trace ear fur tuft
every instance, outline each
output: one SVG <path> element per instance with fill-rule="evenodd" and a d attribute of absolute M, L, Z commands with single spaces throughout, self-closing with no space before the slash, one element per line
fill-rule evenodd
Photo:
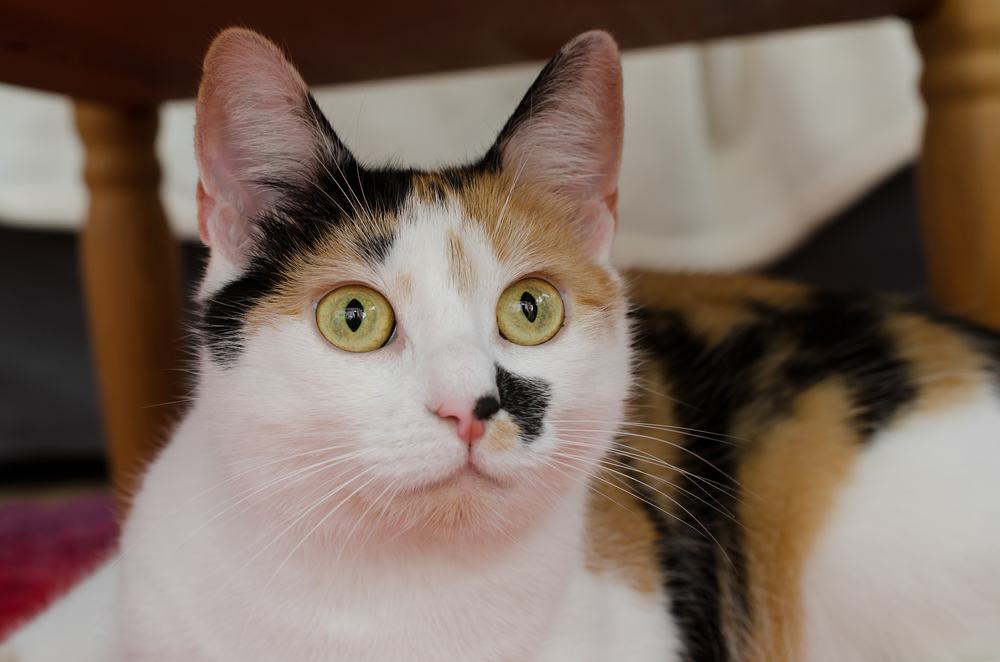
<path fill-rule="evenodd" d="M 198 197 L 200 233 L 203 241 L 237 267 L 244 261 L 248 243 L 254 232 L 253 223 L 260 213 L 273 206 L 281 193 L 268 184 L 277 181 L 302 184 L 310 180 L 321 160 L 344 157 L 347 152 L 315 105 L 301 76 L 276 45 L 257 33 L 243 28 L 228 28 L 215 38 L 204 59 L 203 74 L 196 105 L 196 153 L 200 174 Z"/>
<path fill-rule="evenodd" d="M 621 66 L 617 44 L 607 32 L 591 31 L 574 38 L 546 65 L 500 133 L 487 157 L 517 178 L 529 178 L 568 200 L 580 209 L 578 233 L 596 255 L 606 257 L 616 221 L 616 205 L 623 136 L 623 108 Z"/>

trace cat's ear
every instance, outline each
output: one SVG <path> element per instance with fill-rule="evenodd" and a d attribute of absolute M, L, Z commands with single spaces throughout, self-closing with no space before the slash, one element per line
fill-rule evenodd
<path fill-rule="evenodd" d="M 623 134 L 623 108 L 621 67 L 617 44 L 607 32 L 591 31 L 572 39 L 543 69 L 501 132 L 488 157 L 499 159 L 500 165 L 511 177 L 540 184 L 567 200 L 577 210 L 573 217 L 574 229 L 593 256 L 606 261 L 617 220 L 617 193 Z"/>
<path fill-rule="evenodd" d="M 276 45 L 254 31 L 231 27 L 217 36 L 206 54 L 196 108 L 196 153 L 200 174 L 198 193 L 199 230 L 203 241 L 211 247 L 213 256 L 222 257 L 236 269 L 244 265 L 256 229 L 255 221 L 279 202 L 283 187 L 305 185 L 313 178 L 321 159 L 341 160 L 349 156 L 312 99 L 301 76 Z"/>

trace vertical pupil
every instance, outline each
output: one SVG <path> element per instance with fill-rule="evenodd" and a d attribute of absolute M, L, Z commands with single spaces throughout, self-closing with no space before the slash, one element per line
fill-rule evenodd
<path fill-rule="evenodd" d="M 352 332 L 356 332 L 363 322 L 365 315 L 365 311 L 363 305 L 355 298 L 351 299 L 345 308 L 344 315 L 345 323 Z"/>
<path fill-rule="evenodd" d="M 522 295 L 520 300 L 521 310 L 528 321 L 534 323 L 538 313 L 536 298 L 528 292 L 526 290 Z"/>

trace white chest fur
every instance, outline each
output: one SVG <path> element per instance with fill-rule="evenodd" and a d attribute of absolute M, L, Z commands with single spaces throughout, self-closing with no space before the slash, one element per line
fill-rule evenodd
<path fill-rule="evenodd" d="M 584 568 L 582 540 L 583 494 L 568 496 L 511 549 L 449 558 L 416 554 L 401 558 L 353 558 L 306 544 L 288 555 L 300 538 L 291 535 L 258 554 L 232 553 L 270 543 L 274 533 L 255 526 L 252 515 L 225 515 L 202 527 L 215 510 L 203 508 L 204 499 L 184 498 L 209 491 L 215 481 L 197 448 L 196 419 L 188 422 L 150 472 L 124 539 L 119 634 L 128 660 L 517 660 L 660 659 L 672 648 L 668 617 L 661 604 L 638 594 L 613 577 L 593 575 Z"/>

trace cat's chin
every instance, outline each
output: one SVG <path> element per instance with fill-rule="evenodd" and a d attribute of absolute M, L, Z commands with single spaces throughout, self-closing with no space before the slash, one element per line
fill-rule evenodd
<path fill-rule="evenodd" d="M 370 538 L 390 547 L 395 545 L 429 547 L 461 545 L 467 549 L 469 545 L 495 547 L 502 542 L 508 542 L 533 521 L 539 510 L 538 501 L 529 494 L 530 490 L 519 482 L 494 476 L 483 469 L 470 464 L 454 470 L 443 477 L 399 490 L 390 500 L 380 503 L 367 512 L 371 521 L 391 523 Z"/>
<path fill-rule="evenodd" d="M 450 491 L 457 493 L 466 493 L 473 495 L 482 490 L 503 489 L 511 487 L 510 481 L 493 476 L 477 464 L 470 462 L 453 471 L 444 477 L 430 482 L 402 490 L 401 495 L 411 497 L 433 496 L 440 493 Z"/>

